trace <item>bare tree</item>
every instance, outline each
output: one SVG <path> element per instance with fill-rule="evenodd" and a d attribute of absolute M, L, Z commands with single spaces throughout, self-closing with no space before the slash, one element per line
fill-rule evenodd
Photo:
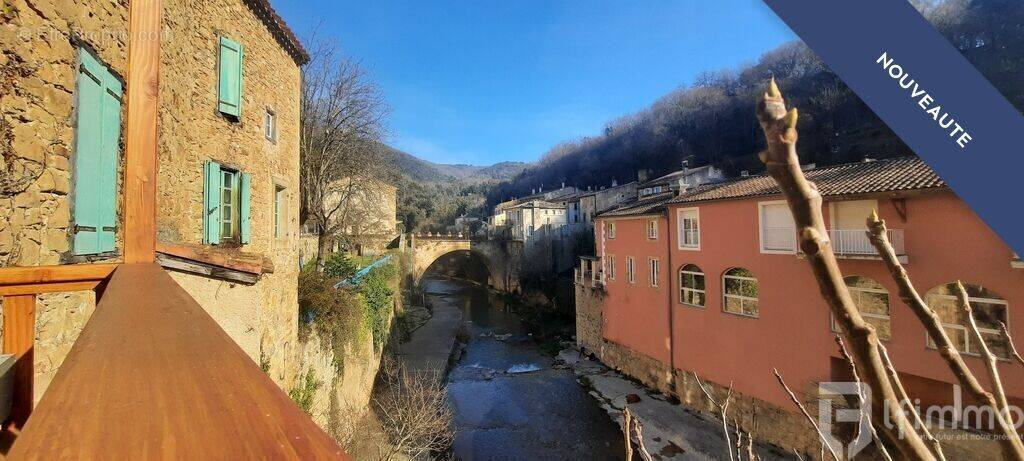
<path fill-rule="evenodd" d="M 898 449 L 904 459 L 935 460 L 935 456 L 919 435 L 902 409 L 892 383 L 887 375 L 883 358 L 878 347 L 880 341 L 873 327 L 863 319 L 845 284 L 829 240 L 822 213 L 822 197 L 814 184 L 807 181 L 800 167 L 796 149 L 797 136 L 796 125 L 798 115 L 796 109 L 787 110 L 779 89 L 773 79 L 757 108 L 757 116 L 766 138 L 767 148 L 760 156 L 769 173 L 779 185 L 788 203 L 799 232 L 800 246 L 813 270 L 821 292 L 831 309 L 864 381 L 879 398 L 872 399 L 872 417 L 875 427 L 885 427 L 887 419 L 894 425 L 896 432 L 886 430 L 881 432 L 890 444 Z"/>
<path fill-rule="evenodd" d="M 413 460 L 424 459 L 430 456 L 443 454 L 449 450 L 454 438 L 452 426 L 453 415 L 447 401 L 443 382 L 436 373 L 424 372 L 410 372 L 391 357 L 386 356 L 381 366 L 382 386 L 374 400 L 374 405 L 387 438 L 386 443 L 381 444 L 379 459 L 386 460 L 398 459 L 403 455 Z"/>
<path fill-rule="evenodd" d="M 359 200 L 353 200 L 360 193 L 373 195 L 374 189 L 388 183 L 391 172 L 389 158 L 380 142 L 384 136 L 384 118 L 388 112 L 382 92 L 370 79 L 366 71 L 357 61 L 342 55 L 334 42 L 312 40 L 314 45 L 310 62 L 303 67 L 302 83 L 300 149 L 301 174 L 300 183 L 302 200 L 301 220 L 313 226 L 318 237 L 317 265 L 321 267 L 326 252 L 342 232 L 352 227 L 354 221 L 360 219 Z"/>

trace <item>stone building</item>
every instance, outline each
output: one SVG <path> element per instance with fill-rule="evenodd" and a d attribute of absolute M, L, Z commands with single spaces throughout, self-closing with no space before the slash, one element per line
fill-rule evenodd
<path fill-rule="evenodd" d="M 361 255 L 374 255 L 382 252 L 399 234 L 397 216 L 397 187 L 384 181 L 372 180 L 353 181 L 348 178 L 342 178 L 332 183 L 330 193 L 325 201 L 330 208 L 336 206 L 340 208 L 335 214 L 339 220 L 332 225 L 339 226 L 338 237 L 332 245 L 334 251 L 346 250 Z M 299 259 L 301 264 L 316 257 L 318 241 L 315 224 L 312 218 L 303 224 Z"/>
<path fill-rule="evenodd" d="M 299 42 L 264 0 L 164 0 L 160 85 L 157 220 L 159 261 L 251 357 L 269 369 L 279 385 L 288 386 L 296 371 L 296 266 L 298 229 L 298 145 L 300 66 L 308 58 Z M 123 260 L 122 185 L 125 75 L 127 66 L 128 2 L 114 0 L 32 1 L 8 0 L 0 14 L 0 144 L 4 160 L 0 182 L 0 266 L 34 266 Z M 36 398 L 42 393 L 95 307 L 92 291 L 39 296 L 35 346 Z"/>

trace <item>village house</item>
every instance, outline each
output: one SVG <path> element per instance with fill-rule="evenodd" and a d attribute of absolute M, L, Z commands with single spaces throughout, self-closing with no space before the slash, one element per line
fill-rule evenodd
<path fill-rule="evenodd" d="M 703 394 L 694 385 L 691 372 L 722 390 L 732 385 L 739 420 L 758 437 L 786 447 L 815 447 L 817 440 L 772 374 L 775 367 L 798 393 L 816 400 L 818 381 L 849 381 L 849 370 L 834 340 L 835 327 L 810 268 L 798 248 L 794 220 L 774 180 L 764 174 L 686 188 L 657 198 L 628 204 L 599 215 L 595 231 L 597 258 L 583 258 L 577 276 L 577 336 L 579 345 L 611 366 L 679 398 L 692 407 L 705 408 Z M 867 217 L 874 211 L 889 224 L 888 236 L 915 285 L 939 314 L 947 330 L 977 376 L 989 385 L 974 339 L 967 333 L 964 316 L 955 307 L 951 283 L 963 280 L 987 344 L 1003 359 L 1010 353 L 998 327 L 1004 321 L 1012 334 L 1024 328 L 1024 320 L 1011 309 L 1024 303 L 1024 273 L 1009 247 L 976 216 L 927 165 L 917 158 L 897 158 L 809 169 L 805 174 L 821 190 L 829 236 L 854 300 L 884 341 L 910 395 L 923 405 L 948 405 L 954 398 L 954 377 L 911 310 L 900 299 L 896 285 L 865 234 Z M 1001 369 L 1011 401 L 1024 404 L 1024 368 L 1006 365 Z"/>
<path fill-rule="evenodd" d="M 333 225 L 341 224 L 331 246 L 331 251 L 348 251 L 353 254 L 370 256 L 382 253 L 399 235 L 397 215 L 397 187 L 385 181 L 377 180 L 365 180 L 353 181 L 348 178 L 343 178 L 331 183 L 330 191 L 325 201 L 328 207 L 338 207 Z M 299 256 L 299 267 L 316 258 L 318 241 L 314 219 L 311 217 L 301 226 Z M 347 245 L 343 249 L 342 242 Z"/>
<path fill-rule="evenodd" d="M 297 274 L 300 66 L 309 59 L 301 44 L 265 0 L 163 1 L 163 13 L 158 137 L 156 219 L 158 260 L 253 361 L 261 365 L 282 388 L 289 388 L 296 374 Z M 92 0 L 71 3 L 15 0 L 0 23 L 1 62 L 9 78 L 0 92 L 4 136 L 10 134 L 10 144 L 2 147 L 16 159 L 5 170 L 21 176 L 17 185 L 5 189 L 0 206 L 0 262 L 5 266 L 38 266 L 124 261 L 123 173 L 128 63 L 128 3 Z M 35 367 L 35 399 L 41 396 L 96 306 L 93 291 L 40 294 L 36 316 Z"/>

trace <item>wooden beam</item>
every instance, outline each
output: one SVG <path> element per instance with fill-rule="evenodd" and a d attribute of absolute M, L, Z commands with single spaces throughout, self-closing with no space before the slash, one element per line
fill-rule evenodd
<path fill-rule="evenodd" d="M 36 298 L 34 294 L 3 296 L 3 336 L 2 345 L 4 354 L 11 354 L 15 356 L 13 393 L 13 398 L 10 416 L 8 422 L 19 429 L 23 427 L 32 411 L 34 397 L 33 393 L 34 369 L 33 349 L 35 333 L 35 312 Z"/>
<path fill-rule="evenodd" d="M 19 285 L 0 285 L 0 296 L 33 295 L 47 293 L 56 293 L 82 291 L 90 291 L 95 290 L 102 280 L 86 280 L 88 281 L 61 282 Z"/>
<path fill-rule="evenodd" d="M 125 141 L 125 179 L 124 183 L 125 211 L 124 259 L 126 263 L 151 262 L 155 260 L 156 229 L 157 129 L 159 98 L 160 22 L 162 12 L 160 0 L 131 0 L 129 18 L 129 54 L 127 100 L 127 117 Z"/>
<path fill-rule="evenodd" d="M 79 264 L 77 265 L 45 266 L 25 267 L 10 267 L 0 268 L 0 286 L 20 285 L 65 282 L 88 281 L 99 281 L 108 278 L 118 264 Z"/>

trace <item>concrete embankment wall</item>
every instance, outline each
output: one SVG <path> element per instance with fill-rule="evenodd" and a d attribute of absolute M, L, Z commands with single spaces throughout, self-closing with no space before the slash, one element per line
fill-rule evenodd
<path fill-rule="evenodd" d="M 605 297 L 603 289 L 577 284 L 575 288 L 577 341 L 579 347 L 605 364 L 667 395 L 676 396 L 684 407 L 719 418 L 719 409 L 709 402 L 689 370 L 672 369 L 669 365 L 619 344 L 604 339 L 603 332 L 602 308 Z M 814 457 L 818 456 L 820 444 L 817 435 L 802 415 L 789 412 L 763 400 L 733 392 L 729 409 L 729 418 L 739 422 L 744 431 L 752 434 L 756 439 L 789 449 L 795 449 Z M 723 401 L 729 392 L 728 383 L 715 383 L 700 379 L 717 400 Z M 818 408 L 816 404 L 807 408 Z"/>

